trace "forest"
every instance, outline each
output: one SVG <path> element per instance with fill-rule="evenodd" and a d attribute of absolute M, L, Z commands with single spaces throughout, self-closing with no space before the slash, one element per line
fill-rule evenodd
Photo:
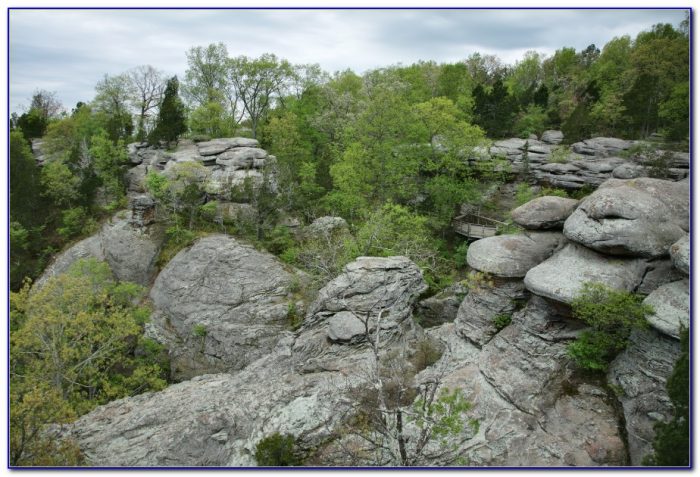
<path fill-rule="evenodd" d="M 532 50 L 511 66 L 494 56 L 475 53 L 456 63 L 424 61 L 409 65 L 392 65 L 359 74 L 350 70 L 328 73 L 315 64 L 294 64 L 269 52 L 257 58 L 237 56 L 222 43 L 191 47 L 186 53 L 188 69 L 173 77 L 148 65 L 139 65 L 119 75 L 106 75 L 95 85 L 94 96 L 65 110 L 56 91 L 36 90 L 26 111 L 13 112 L 10 119 L 10 197 L 11 461 L 19 465 L 71 465 L 83 462 L 77 447 L 45 438 L 44 424 L 70 422 L 98 406 L 122 397 L 166 388 L 171 376 L 161 345 L 141 335 L 152 311 L 142 286 L 115 281 L 104 264 L 88 260 L 34 292 L 30 288 L 58 252 L 97 231 L 104 221 L 129 205 L 125 175 L 131 164 L 127 145 L 136 143 L 175 152 L 179 141 L 205 142 L 215 138 L 245 137 L 254 139 L 277 160 L 262 170 L 262 186 L 247 182 L 226 192 L 226 199 L 252 205 L 251 214 L 233 220 L 216 213 L 222 195 L 206 190 L 200 164 L 184 163 L 171 175 L 148 172 L 144 185 L 157 204 L 159 219 L 166 225 L 164 245 L 157 259 L 162 269 L 179 251 L 206 235 L 224 232 L 277 256 L 284 263 L 304 271 L 311 278 L 300 293 L 308 300 L 358 256 L 406 256 L 419 266 L 429 287 L 423 296 L 431 296 L 466 278 L 467 241 L 453 232 L 452 219 L 467 205 L 503 218 L 502 234 L 518 230 L 488 193 L 504 183 L 518 183 L 517 206 L 541 194 L 580 199 L 588 192 L 536 187 L 522 171 L 516 175 L 505 158 L 488 157 L 489 146 L 498 139 L 539 137 L 545 130 L 562 130 L 566 145 L 597 136 L 636 139 L 658 138 L 667 150 L 688 151 L 689 136 L 689 20 L 680 25 L 658 24 L 634 37 L 624 36 L 579 51 L 564 46 L 548 57 Z M 332 235 L 307 236 L 293 233 L 290 223 L 304 226 L 323 216 L 341 217 L 349 224 Z M 290 330 L 299 328 L 302 317 L 289 309 Z"/>

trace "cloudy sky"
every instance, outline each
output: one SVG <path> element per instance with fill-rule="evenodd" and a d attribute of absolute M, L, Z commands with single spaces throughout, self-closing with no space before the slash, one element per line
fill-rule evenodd
<path fill-rule="evenodd" d="M 168 73 L 182 76 L 187 66 L 185 53 L 190 47 L 222 41 L 232 56 L 257 56 L 268 51 L 296 63 L 318 63 L 329 72 L 350 68 L 357 72 L 397 63 L 409 64 L 418 60 L 457 61 L 477 52 L 497 55 L 508 64 L 517 61 L 527 49 L 549 54 L 566 45 L 581 50 L 593 42 L 600 47 L 614 37 L 627 34 L 632 36 L 656 23 L 667 22 L 677 25 L 685 18 L 682 10 L 139 10 L 11 10 L 10 16 L 10 111 L 22 111 L 35 89 L 54 90 L 69 109 L 78 101 L 89 101 L 94 95 L 94 85 L 105 74 L 118 74 L 140 64 L 150 64 Z"/>

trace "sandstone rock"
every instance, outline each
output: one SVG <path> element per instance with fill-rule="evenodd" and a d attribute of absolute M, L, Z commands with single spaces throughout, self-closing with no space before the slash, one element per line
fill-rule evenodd
<path fill-rule="evenodd" d="M 427 289 L 419 268 L 406 257 L 390 257 L 386 258 L 370 257 L 360 257 L 344 267 L 344 272 L 320 290 L 317 298 L 310 307 L 304 323 L 306 328 L 321 321 L 330 321 L 336 313 L 350 311 L 366 320 L 370 320 L 370 328 L 375 329 L 377 321 L 381 330 L 394 330 L 411 315 L 413 303 L 420 294 Z"/>
<path fill-rule="evenodd" d="M 150 296 L 155 306 L 165 316 L 156 325 L 177 338 L 176 342 L 164 343 L 169 347 L 173 376 L 179 380 L 206 373 L 239 370 L 270 351 L 283 331 L 288 328 L 287 317 L 290 299 L 286 297 L 294 277 L 273 257 L 224 235 L 213 235 L 198 240 L 193 246 L 178 253 L 159 274 L 151 291 Z"/>
<path fill-rule="evenodd" d="M 655 313 L 647 319 L 651 325 L 660 332 L 677 339 L 680 339 L 680 327 L 688 328 L 690 317 L 690 305 L 689 284 L 688 280 L 681 280 L 663 285 L 651 293 L 645 298 L 644 303 L 650 305 L 654 308 Z"/>
<path fill-rule="evenodd" d="M 557 232 L 529 232 L 524 234 L 512 235 L 502 235 L 484 238 L 471 244 L 467 253 L 467 261 L 469 266 L 483 272 L 489 273 L 501 277 L 524 277 L 528 270 L 545 260 L 562 244 L 563 236 Z"/>
<path fill-rule="evenodd" d="M 216 164 L 235 169 L 242 169 L 254 167 L 260 167 L 265 163 L 255 162 L 255 160 L 264 159 L 268 156 L 268 152 L 260 148 L 248 147 L 237 147 L 229 150 L 217 156 Z"/>
<path fill-rule="evenodd" d="M 532 200 L 511 211 L 511 216 L 514 222 L 528 229 L 559 229 L 563 226 L 564 222 L 577 206 L 579 202 L 578 200 L 554 196 L 544 196 Z"/>
<path fill-rule="evenodd" d="M 654 425 L 660 421 L 668 421 L 672 415 L 672 406 L 666 390 L 666 382 L 680 353 L 680 344 L 678 340 L 663 335 L 652 329 L 646 330 L 635 329 L 631 334 L 627 348 L 611 363 L 608 374 L 608 382 L 617 390 L 618 398 L 622 405 L 625 418 L 631 464 L 636 466 L 641 465 L 642 459 L 653 451 L 651 444 L 655 435 Z"/>
<path fill-rule="evenodd" d="M 569 163 L 548 163 L 537 167 L 537 169 L 554 174 L 570 174 L 578 172 L 581 168 L 579 166 Z"/>
<path fill-rule="evenodd" d="M 146 192 L 146 178 L 148 170 L 148 166 L 144 165 L 140 165 L 128 169 L 125 173 L 125 180 L 128 192 L 140 194 Z"/>
<path fill-rule="evenodd" d="M 484 286 L 475 288 L 470 291 L 459 306 L 455 320 L 455 332 L 480 348 L 486 344 L 497 332 L 493 322 L 494 318 L 499 315 L 512 315 L 516 308 L 518 303 L 522 303 L 528 295 L 521 280 L 500 280 L 492 286 Z"/>
<path fill-rule="evenodd" d="M 546 143 L 555 145 L 559 144 L 563 141 L 564 135 L 561 131 L 555 130 L 547 130 L 542 133 L 541 140 Z"/>
<path fill-rule="evenodd" d="M 133 282 L 145 286 L 150 284 L 156 272 L 156 260 L 163 244 L 165 236 L 163 227 L 157 224 L 148 226 L 134 224 L 134 219 L 131 213 L 125 211 L 117 214 L 107 223 L 103 227 L 99 233 L 99 237 L 105 260 L 118 280 Z"/>
<path fill-rule="evenodd" d="M 572 146 L 573 151 L 580 154 L 606 157 L 618 154 L 622 151 L 628 149 L 632 146 L 632 142 L 616 138 L 600 137 L 594 137 L 596 138 L 587 139 L 581 142 L 574 143 Z"/>
<path fill-rule="evenodd" d="M 100 236 L 97 234 L 89 237 L 78 242 L 56 256 L 50 264 L 46 268 L 40 277 L 34 283 L 33 287 L 40 290 L 51 277 L 65 273 L 74 263 L 81 259 L 94 258 L 102 262 L 105 258 L 101 243 Z"/>
<path fill-rule="evenodd" d="M 608 254 L 653 257 L 665 256 L 670 246 L 688 231 L 689 211 L 689 188 L 684 184 L 655 179 L 642 178 L 628 181 L 610 179 L 584 200 L 564 224 L 564 233 L 569 239 Z"/>
<path fill-rule="evenodd" d="M 80 259 L 93 258 L 100 261 L 106 261 L 116 278 L 121 281 L 130 281 L 144 286 L 149 284 L 155 272 L 155 261 L 162 245 L 164 238 L 162 227 L 158 225 L 142 226 L 134 226 L 131 213 L 127 211 L 120 211 L 112 217 L 110 221 L 104 224 L 99 232 L 77 243 L 58 255 L 34 284 L 38 288 L 42 287 L 50 277 L 65 273 L 71 265 Z"/>
<path fill-rule="evenodd" d="M 689 235 L 686 235 L 681 238 L 671 246 L 669 252 L 673 263 L 676 268 L 689 276 L 690 266 L 690 239 Z"/>
<path fill-rule="evenodd" d="M 139 195 L 136 195 L 131 197 L 129 202 L 131 213 L 130 223 L 135 226 L 142 227 L 149 225 L 155 222 L 155 212 L 156 202 L 152 197 L 146 194 Z"/>
<path fill-rule="evenodd" d="M 613 172 L 618 166 L 622 165 L 625 161 L 624 159 L 617 157 L 610 157 L 605 159 L 585 160 L 576 160 L 571 164 L 595 174 L 604 174 L 609 177 L 609 174 Z"/>
<path fill-rule="evenodd" d="M 210 176 L 206 180 L 204 187 L 208 195 L 228 199 L 232 188 L 243 185 L 246 179 L 250 179 L 253 183 L 253 187 L 256 187 L 263 182 L 263 174 L 254 169 L 247 170 L 226 168 L 224 169 L 216 169 L 212 171 Z"/>
<path fill-rule="evenodd" d="M 305 233 L 312 236 L 322 234 L 327 234 L 339 229 L 348 228 L 347 222 L 342 217 L 324 216 L 316 219 L 309 225 L 305 228 Z"/>
<path fill-rule="evenodd" d="M 642 282 L 635 291 L 638 293 L 647 295 L 663 285 L 672 282 L 684 279 L 686 276 L 679 270 L 674 267 L 672 261 L 666 258 L 659 258 L 655 259 L 647 260 L 646 265 L 646 270 Z"/>
<path fill-rule="evenodd" d="M 617 166 L 612 172 L 612 177 L 619 179 L 632 179 L 640 177 L 645 177 L 648 175 L 645 167 L 644 166 L 628 163 Z"/>
<path fill-rule="evenodd" d="M 366 333 L 365 325 L 361 317 L 349 311 L 341 311 L 333 315 L 328 321 L 328 336 L 332 341 L 343 342 L 351 342 L 355 340 L 361 341 L 365 337 Z"/>
<path fill-rule="evenodd" d="M 594 251 L 573 243 L 569 243 L 551 257 L 529 271 L 526 275 L 524 281 L 526 287 L 533 293 L 560 302 L 569 304 L 580 291 L 585 282 L 599 282 L 609 287 L 629 291 L 635 290 L 641 282 L 646 269 L 646 265 L 643 259 L 623 258 L 612 259 Z"/>
<path fill-rule="evenodd" d="M 237 137 L 235 138 L 219 138 L 208 141 L 198 143 L 197 147 L 200 155 L 204 156 L 208 156 L 220 154 L 232 148 L 243 147 L 258 147 L 259 143 L 256 139 Z"/>

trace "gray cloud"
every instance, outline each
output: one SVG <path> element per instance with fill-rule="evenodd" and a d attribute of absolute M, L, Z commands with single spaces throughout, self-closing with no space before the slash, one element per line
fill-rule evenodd
<path fill-rule="evenodd" d="M 187 66 L 185 53 L 190 47 L 222 41 L 232 55 L 258 56 L 265 52 L 272 52 L 295 63 L 318 63 L 329 72 L 350 68 L 358 72 L 376 67 L 399 63 L 409 64 L 417 60 L 456 61 L 476 51 L 497 55 L 511 64 L 529 49 L 549 54 L 566 45 L 581 49 L 592 43 L 602 46 L 613 37 L 628 34 L 632 36 L 656 23 L 667 22 L 677 25 L 685 16 L 681 10 L 224 10 L 12 10 L 10 14 L 10 107 L 14 111 L 27 102 L 36 88 L 55 90 L 67 107 L 93 98 L 95 83 L 105 74 L 118 74 L 140 64 L 150 64 L 168 73 L 182 76 Z"/>

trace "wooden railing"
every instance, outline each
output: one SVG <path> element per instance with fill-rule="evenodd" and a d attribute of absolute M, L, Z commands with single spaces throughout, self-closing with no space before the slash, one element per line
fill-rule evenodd
<path fill-rule="evenodd" d="M 474 239 L 478 239 L 495 236 L 498 227 L 507 224 L 498 220 L 472 213 L 473 214 L 466 214 L 455 217 L 453 221 L 453 224 L 455 232 L 468 238 Z"/>

